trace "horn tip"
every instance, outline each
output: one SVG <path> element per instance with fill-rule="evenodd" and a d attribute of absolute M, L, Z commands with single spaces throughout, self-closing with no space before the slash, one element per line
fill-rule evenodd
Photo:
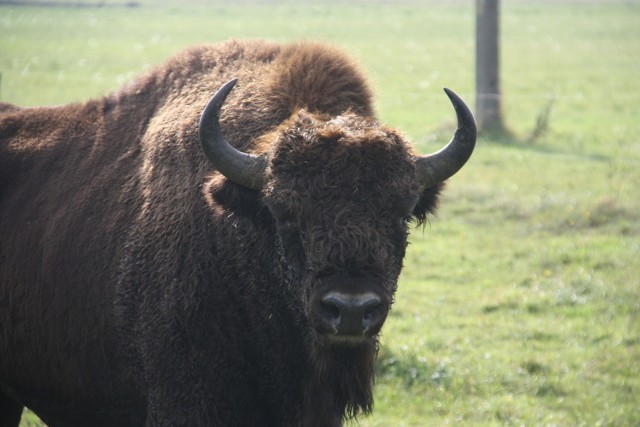
<path fill-rule="evenodd" d="M 455 92 L 450 89 L 445 87 L 446 88 L 443 88 L 444 91 L 449 98 L 453 100 L 454 99 L 460 99 L 460 98 Z"/>
<path fill-rule="evenodd" d="M 230 80 L 222 86 L 221 90 L 228 93 L 236 84 L 238 80 L 238 78 L 233 78 Z"/>

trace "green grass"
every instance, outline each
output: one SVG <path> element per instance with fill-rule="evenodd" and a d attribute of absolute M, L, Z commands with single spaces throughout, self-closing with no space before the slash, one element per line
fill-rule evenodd
<path fill-rule="evenodd" d="M 450 181 L 438 216 L 426 228 L 414 230 L 394 308 L 384 329 L 379 364 L 374 415 L 358 420 L 360 426 L 487 425 L 598 425 L 631 426 L 640 424 L 640 173 L 640 4 L 613 0 L 605 3 L 502 2 L 502 82 L 505 120 L 513 136 L 481 139 L 470 163 Z M 0 100 L 25 105 L 53 104 L 83 100 L 105 94 L 186 45 L 236 38 L 266 38 L 274 40 L 319 39 L 334 42 L 351 52 L 367 69 L 376 89 L 378 112 L 384 121 L 405 131 L 424 153 L 438 148 L 449 137 L 454 116 L 440 87 L 451 87 L 473 105 L 474 2 L 375 2 L 331 2 L 320 5 L 285 3 L 234 6 L 145 2 L 137 9 L 109 8 L 91 9 L 0 7 Z M 547 105 L 552 105 L 546 126 L 533 142 L 527 139 Z"/>

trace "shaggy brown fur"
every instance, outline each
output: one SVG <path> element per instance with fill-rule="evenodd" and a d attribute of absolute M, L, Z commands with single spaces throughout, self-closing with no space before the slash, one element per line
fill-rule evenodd
<path fill-rule="evenodd" d="M 374 116 L 370 91 L 358 67 L 342 53 L 324 45 L 234 41 L 186 50 L 112 96 L 78 105 L 28 109 L 0 106 L 0 425 L 17 425 L 22 405 L 32 408 L 48 425 L 180 425 L 331 426 L 372 408 L 372 386 L 377 337 L 350 344 L 333 343 L 317 332 L 308 302 L 316 292 L 328 288 L 371 287 L 391 305 L 406 246 L 406 220 L 412 217 L 421 221 L 434 209 L 440 186 L 424 189 L 417 185 L 413 151 L 400 134 L 379 124 Z M 213 170 L 198 145 L 197 121 L 212 92 L 234 76 L 240 81 L 223 106 L 222 129 L 229 142 L 246 151 L 266 153 L 270 161 L 265 189 L 259 192 L 236 185 Z"/>

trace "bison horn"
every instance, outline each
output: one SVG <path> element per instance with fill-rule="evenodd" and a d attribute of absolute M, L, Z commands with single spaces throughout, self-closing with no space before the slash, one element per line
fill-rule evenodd
<path fill-rule="evenodd" d="M 230 180 L 240 185 L 257 190 L 263 187 L 264 176 L 267 160 L 262 156 L 245 153 L 236 149 L 227 142 L 222 133 L 219 122 L 221 107 L 238 80 L 233 79 L 221 87 L 213 96 L 203 111 L 199 123 L 199 139 L 205 154 L 217 170 Z"/>
<path fill-rule="evenodd" d="M 420 157 L 416 161 L 416 167 L 419 179 L 425 187 L 430 187 L 445 180 L 455 174 L 467 161 L 473 152 L 475 144 L 477 131 L 475 121 L 472 113 L 463 100 L 452 91 L 445 88 L 444 90 L 450 99 L 456 112 L 458 124 L 458 128 L 450 142 L 443 148 L 437 152 L 429 155 Z"/>

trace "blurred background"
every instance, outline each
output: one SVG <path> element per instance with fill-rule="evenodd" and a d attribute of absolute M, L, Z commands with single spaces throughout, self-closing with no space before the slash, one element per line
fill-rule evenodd
<path fill-rule="evenodd" d="M 500 129 L 483 132 L 470 163 L 449 181 L 439 212 L 425 228 L 414 229 L 395 305 L 382 333 L 373 416 L 361 417 L 353 426 L 494 425 L 640 425 L 640 77 L 640 0 L 502 0 L 499 11 Z M 353 55 L 366 71 L 376 92 L 376 107 L 381 120 L 405 132 L 423 154 L 439 149 L 451 136 L 456 120 L 442 87 L 452 88 L 472 107 L 476 100 L 476 15 L 483 0 L 289 1 L 83 1 L 0 1 L 0 101 L 26 106 L 53 105 L 103 97 L 187 46 L 230 39 L 262 38 L 276 41 L 321 40 L 335 44 Z M 35 415 L 25 414 L 22 425 L 40 425 Z"/>

